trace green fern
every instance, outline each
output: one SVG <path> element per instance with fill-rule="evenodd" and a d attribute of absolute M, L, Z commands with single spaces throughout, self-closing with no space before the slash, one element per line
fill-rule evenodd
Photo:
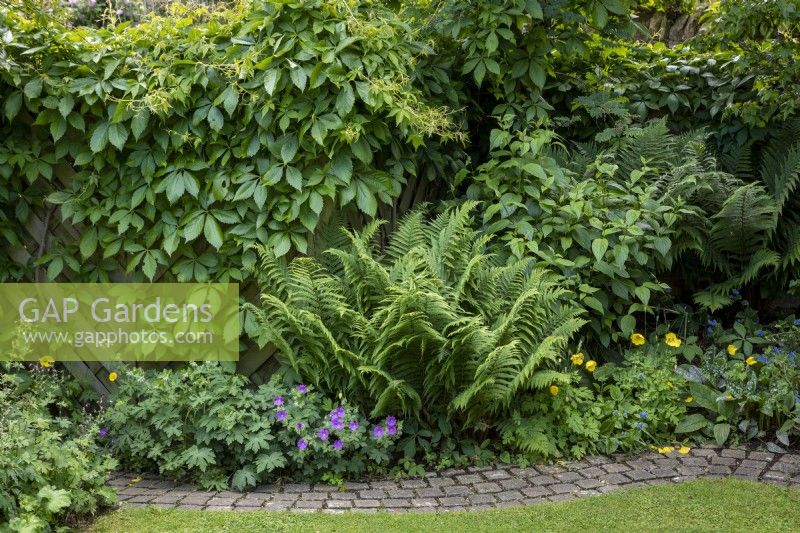
<path fill-rule="evenodd" d="M 442 414 L 460 422 L 461 429 L 490 426 L 507 416 L 520 397 L 555 383 L 568 383 L 573 377 L 558 370 L 570 340 L 585 322 L 554 274 L 536 267 L 528 260 L 504 264 L 485 251 L 490 239 L 475 230 L 471 214 L 477 204 L 468 202 L 429 221 L 421 210 L 410 214 L 400 223 L 383 255 L 373 240 L 380 223 L 371 223 L 358 233 L 347 231 L 348 245 L 324 252 L 339 265 L 330 269 L 316 258 L 299 258 L 286 265 L 275 259 L 267 249 L 259 250 L 263 271 L 259 277 L 264 294 L 261 306 L 246 306 L 260 325 L 253 334 L 261 345 L 273 343 L 286 370 L 332 394 L 345 394 L 371 407 L 373 416 L 399 412 L 432 423 Z"/>

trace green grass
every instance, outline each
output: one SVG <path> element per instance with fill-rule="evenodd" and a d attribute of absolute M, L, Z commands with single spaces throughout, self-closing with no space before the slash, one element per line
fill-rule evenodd
<path fill-rule="evenodd" d="M 458 533 L 469 531 L 507 531 L 517 533 L 525 531 L 629 531 L 729 531 L 734 532 L 757 531 L 796 531 L 800 524 L 800 490 L 783 488 L 747 481 L 726 479 L 713 481 L 698 481 L 633 489 L 575 501 L 551 503 L 489 511 L 446 513 L 383 513 L 372 514 L 353 512 L 337 515 L 317 513 L 301 514 L 282 512 L 210 512 L 136 508 L 117 511 L 101 517 L 87 530 L 93 532 L 209 532 L 340 531 L 380 532 L 443 531 Z"/>

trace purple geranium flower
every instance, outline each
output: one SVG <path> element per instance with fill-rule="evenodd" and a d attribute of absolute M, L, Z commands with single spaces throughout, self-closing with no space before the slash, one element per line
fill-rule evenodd
<path fill-rule="evenodd" d="M 308 443 L 305 439 L 301 438 L 297 441 L 297 446 L 300 450 L 304 450 L 307 448 L 308 444 Z"/>
<path fill-rule="evenodd" d="M 395 427 L 397 422 L 396 418 L 393 416 L 388 416 L 386 420 L 386 423 L 388 427 Z"/>
<path fill-rule="evenodd" d="M 333 413 L 334 413 L 335 416 L 339 417 L 343 417 L 345 414 L 345 410 L 344 408 L 340 406 L 335 409 Z"/>
<path fill-rule="evenodd" d="M 276 419 L 279 421 L 283 421 L 286 419 L 287 415 L 286 411 L 284 410 L 278 410 L 276 414 Z"/>
<path fill-rule="evenodd" d="M 335 417 L 331 419 L 331 424 L 334 429 L 339 430 L 344 429 L 344 423 L 342 419 L 337 417 Z"/>
<path fill-rule="evenodd" d="M 359 424 L 357 420 L 352 420 L 349 424 L 349 429 L 352 431 L 356 431 L 358 428 L 359 430 Z"/>
<path fill-rule="evenodd" d="M 397 429 L 396 426 L 389 426 L 387 429 L 387 433 L 390 435 L 394 435 L 397 433 Z"/>
<path fill-rule="evenodd" d="M 376 438 L 380 438 L 384 435 L 384 431 L 382 427 L 380 426 L 376 426 L 373 430 L 373 436 Z"/>
<path fill-rule="evenodd" d="M 99 437 L 102 438 L 106 437 L 109 431 L 108 428 L 104 427 L 100 429 L 98 433 Z"/>
<path fill-rule="evenodd" d="M 301 384 L 297 386 L 297 391 L 302 394 L 306 394 L 308 391 L 308 389 L 306 385 L 305 384 Z"/>
<path fill-rule="evenodd" d="M 320 429 L 317 435 L 321 440 L 327 440 L 329 437 L 329 432 L 328 430 L 323 428 L 324 429 Z"/>
<path fill-rule="evenodd" d="M 276 406 L 280 406 L 284 405 L 284 400 L 283 396 L 277 396 L 274 400 L 274 405 Z"/>
<path fill-rule="evenodd" d="M 298 430 L 302 430 L 304 427 L 304 425 L 300 422 L 299 421 L 296 425 L 296 427 Z"/>
<path fill-rule="evenodd" d="M 343 447 L 343 441 L 342 441 L 338 439 L 334 441 L 333 446 L 336 449 L 342 449 Z"/>

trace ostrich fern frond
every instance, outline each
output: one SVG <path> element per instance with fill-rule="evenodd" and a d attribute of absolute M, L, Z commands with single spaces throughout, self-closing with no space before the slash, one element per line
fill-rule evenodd
<path fill-rule="evenodd" d="M 257 341 L 276 345 L 281 362 L 302 378 L 333 394 L 344 393 L 370 407 L 374 416 L 399 412 L 431 423 L 443 414 L 459 422 L 461 429 L 491 425 L 510 412 L 511 406 L 526 392 L 572 379 L 560 371 L 558 362 L 566 353 L 568 342 L 584 323 L 557 276 L 534 266 L 530 259 L 503 265 L 486 251 L 489 238 L 476 230 L 471 215 L 476 203 L 468 202 L 429 221 L 423 212 L 410 213 L 401 223 L 382 256 L 373 238 L 381 223 L 372 223 L 360 232 L 347 232 L 348 246 L 326 250 L 326 256 L 339 262 L 337 268 L 328 268 L 315 258 L 298 258 L 286 266 L 264 249 L 259 251 L 265 272 L 260 277 L 263 296 L 261 307 L 248 306 L 260 325 Z"/>

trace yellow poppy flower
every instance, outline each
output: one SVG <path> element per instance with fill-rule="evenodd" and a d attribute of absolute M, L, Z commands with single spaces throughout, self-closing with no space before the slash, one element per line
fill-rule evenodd
<path fill-rule="evenodd" d="M 584 356 L 582 352 L 578 352 L 578 353 L 573 354 L 570 359 L 573 365 L 579 366 L 583 364 L 584 360 Z"/>
<path fill-rule="evenodd" d="M 591 373 L 595 371 L 597 365 L 596 361 L 592 360 L 590 360 L 586 362 L 585 367 L 587 371 Z"/>
<path fill-rule="evenodd" d="M 731 344 L 729 344 L 726 349 L 728 355 L 730 356 L 734 356 L 737 352 L 737 348 L 735 345 Z"/>
<path fill-rule="evenodd" d="M 551 385 L 549 388 L 549 392 L 554 396 L 558 395 L 560 391 L 559 387 L 555 385 Z"/>
<path fill-rule="evenodd" d="M 756 359 L 752 356 L 749 356 L 745 361 L 747 365 L 751 366 L 756 364 L 757 363 Z"/>
<path fill-rule="evenodd" d="M 638 346 L 644 345 L 646 341 L 645 337 L 642 334 L 638 333 L 634 333 L 630 335 L 630 340 L 633 345 Z"/>
<path fill-rule="evenodd" d="M 670 446 L 666 446 L 658 449 L 659 453 L 666 455 L 673 452 L 674 451 L 674 447 Z"/>
<path fill-rule="evenodd" d="M 43 356 L 43 357 L 39 359 L 39 363 L 43 368 L 47 368 L 52 367 L 55 361 L 53 357 L 51 356 Z"/>
<path fill-rule="evenodd" d="M 684 399 L 685 403 L 689 404 L 693 402 L 693 396 L 688 396 L 685 400 Z"/>
<path fill-rule="evenodd" d="M 680 347 L 682 342 L 675 333 L 669 332 L 665 336 L 665 343 L 671 347 L 676 348 Z"/>
<path fill-rule="evenodd" d="M 683 455 L 690 453 L 691 449 L 691 448 L 688 447 L 684 445 L 685 446 L 681 446 L 678 451 L 679 451 L 680 454 L 685 454 Z"/>
<path fill-rule="evenodd" d="M 108 380 L 111 382 L 115 382 L 118 378 L 118 376 L 117 372 L 112 372 L 114 371 L 110 372 L 108 376 Z"/>

